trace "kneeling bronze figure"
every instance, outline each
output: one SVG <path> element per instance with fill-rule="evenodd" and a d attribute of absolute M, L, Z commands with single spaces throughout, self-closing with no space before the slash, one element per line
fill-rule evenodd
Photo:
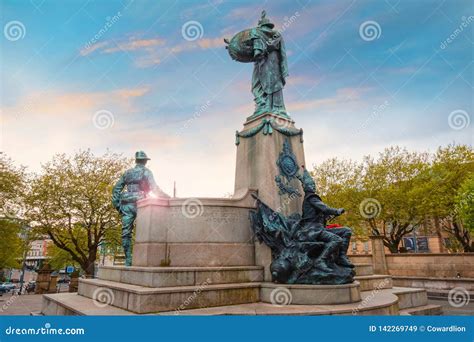
<path fill-rule="evenodd" d="M 271 273 L 274 282 L 292 284 L 325 284 L 330 285 L 351 283 L 355 274 L 353 266 L 346 254 L 348 249 L 351 235 L 351 229 L 347 227 L 326 229 L 327 220 L 345 213 L 343 208 L 338 209 L 332 208 L 323 203 L 320 197 L 316 192 L 316 184 L 306 169 L 298 178 L 302 183 L 305 194 L 302 211 L 302 216 L 294 214 L 287 217 L 271 209 L 257 197 L 257 210 L 251 212 L 252 228 L 259 241 L 269 246 L 272 251 Z"/>

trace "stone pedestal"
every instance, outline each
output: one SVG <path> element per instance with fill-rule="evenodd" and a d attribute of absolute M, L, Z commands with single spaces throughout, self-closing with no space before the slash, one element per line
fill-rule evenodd
<path fill-rule="evenodd" d="M 280 117 L 273 114 L 267 113 L 251 119 L 244 123 L 243 131 L 236 132 L 237 155 L 236 160 L 235 187 L 235 196 L 239 196 L 249 188 L 258 190 L 258 196 L 268 205 L 275 210 L 287 215 L 294 213 L 300 213 L 304 194 L 299 180 L 294 177 L 287 178 L 282 174 L 281 169 L 277 163 L 281 155 L 291 154 L 295 159 L 299 174 L 301 170 L 301 165 L 305 165 L 302 130 L 296 129 L 293 120 Z M 256 264 L 265 268 L 265 281 L 271 281 L 269 266 L 271 262 L 271 251 L 267 246 L 256 242 L 255 247 Z M 281 192 L 275 177 L 280 177 L 287 187 L 298 191 L 299 195 Z M 291 150 L 285 149 L 285 141 Z"/>
<path fill-rule="evenodd" d="M 360 285 L 357 281 L 349 284 L 337 285 L 309 285 L 287 284 L 261 283 L 260 298 L 262 302 L 269 303 L 276 305 L 332 305 L 353 303 L 361 301 Z"/>
<path fill-rule="evenodd" d="M 52 271 L 49 265 L 49 264 L 46 263 L 38 272 L 38 277 L 37 275 L 36 283 L 35 294 L 40 294 L 49 293 L 50 284 L 51 276 Z"/>
<path fill-rule="evenodd" d="M 383 236 L 372 235 L 374 236 L 370 236 L 371 241 L 372 245 L 372 259 L 373 269 L 376 274 L 388 274 L 388 268 L 386 259 L 385 254 L 385 248 L 383 242 Z"/>
<path fill-rule="evenodd" d="M 53 293 L 57 292 L 57 282 L 58 276 L 56 275 L 51 275 L 49 284 L 48 293 Z"/>
<path fill-rule="evenodd" d="M 77 292 L 78 288 L 79 273 L 78 271 L 74 271 L 71 275 L 71 277 L 68 292 Z"/>
<path fill-rule="evenodd" d="M 241 195 L 230 198 L 172 198 L 168 199 L 156 198 L 149 198 L 138 202 L 137 226 L 132 261 L 133 266 L 142 266 L 155 267 L 160 266 L 199 267 L 222 266 L 255 266 L 255 255 L 248 211 L 255 208 L 255 201 L 251 196 L 253 190 L 246 189 Z"/>

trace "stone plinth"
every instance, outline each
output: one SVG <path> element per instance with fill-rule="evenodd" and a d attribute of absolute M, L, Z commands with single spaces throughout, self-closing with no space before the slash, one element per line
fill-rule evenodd
<path fill-rule="evenodd" d="M 249 210 L 255 208 L 255 201 L 251 196 L 252 190 L 247 190 L 240 195 L 232 198 L 182 198 L 160 199 L 148 198 L 138 203 L 137 227 L 133 253 L 133 266 L 193 266 L 197 267 L 216 266 L 255 266 L 254 246 L 249 217 Z"/>
<path fill-rule="evenodd" d="M 383 242 L 383 236 L 373 235 L 375 236 L 370 236 L 371 241 L 372 245 L 372 263 L 375 274 L 388 274 L 388 270 L 386 258 L 385 253 L 385 248 Z"/>
<path fill-rule="evenodd" d="M 277 305 L 333 305 L 359 302 L 361 299 L 359 283 L 357 281 L 349 284 L 337 285 L 312 285 L 286 284 L 262 283 L 260 293 L 260 301 Z"/>
<path fill-rule="evenodd" d="M 271 127 L 271 133 L 263 129 L 251 137 L 242 137 L 238 138 L 236 164 L 235 183 L 234 194 L 239 194 L 246 191 L 246 189 L 256 189 L 260 198 L 268 205 L 275 210 L 279 209 L 283 214 L 289 214 L 297 212 L 301 213 L 301 209 L 303 200 L 303 196 L 295 196 L 290 198 L 288 194 L 281 194 L 275 179 L 280 173 L 277 161 L 283 149 L 284 140 L 288 140 L 299 167 L 305 164 L 304 152 L 301 134 L 292 136 L 286 135 Z M 286 130 L 295 131 L 299 131 L 295 128 L 294 121 L 271 114 L 264 114 L 245 122 L 244 127 L 240 134 L 248 132 L 262 124 L 263 120 L 273 120 L 273 127 L 279 127 Z M 300 183 L 296 178 L 290 181 L 289 185 L 298 190 L 303 195 L 303 191 Z"/>
<path fill-rule="evenodd" d="M 99 267 L 98 276 L 99 279 L 149 287 L 166 287 L 189 286 L 205 284 L 219 284 L 238 283 L 259 282 L 263 280 L 263 268 L 256 266 L 212 267 L 144 267 L 106 266 Z"/>
<path fill-rule="evenodd" d="M 107 304 L 133 312 L 142 314 L 147 313 L 176 310 L 185 310 L 190 309 L 226 305 L 230 305 L 257 302 L 259 297 L 259 283 L 213 284 L 205 284 L 189 286 L 166 287 L 154 288 L 107 281 L 96 279 L 80 279 L 78 294 L 91 299 L 100 298 L 100 294 L 107 294 Z"/>
<path fill-rule="evenodd" d="M 35 294 L 39 294 L 50 293 L 50 287 L 51 275 L 52 271 L 49 265 L 50 264 L 45 264 L 38 272 L 38 277 L 37 275 L 36 283 Z"/>
<path fill-rule="evenodd" d="M 237 133 L 236 141 L 237 147 L 235 182 L 235 196 L 239 196 L 249 188 L 258 190 L 259 197 L 268 205 L 275 210 L 285 215 L 296 213 L 301 213 L 301 209 L 304 195 L 300 182 L 295 178 L 289 180 L 282 178 L 291 187 L 300 192 L 301 196 L 287 194 L 282 194 L 274 178 L 281 175 L 277 162 L 284 149 L 284 141 L 288 142 L 291 148 L 291 153 L 295 158 L 298 166 L 305 165 L 304 152 L 302 138 L 302 131 L 296 129 L 293 120 L 267 113 L 251 119 L 245 122 L 243 130 Z M 269 268 L 272 260 L 271 251 L 266 245 L 255 243 L 255 256 L 256 264 L 265 267 L 264 276 L 266 281 L 271 281 L 271 274 Z"/>

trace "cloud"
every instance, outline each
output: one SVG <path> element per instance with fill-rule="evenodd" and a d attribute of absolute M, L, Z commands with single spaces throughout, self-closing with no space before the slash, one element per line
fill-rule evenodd
<path fill-rule="evenodd" d="M 115 47 L 107 48 L 103 50 L 103 53 L 112 53 L 122 51 L 150 50 L 154 47 L 161 46 L 165 45 L 166 41 L 164 39 L 157 38 L 153 39 L 146 39 L 130 40 L 126 42 L 122 42 L 118 43 Z"/>
<path fill-rule="evenodd" d="M 120 41 L 117 42 L 113 40 L 110 40 L 96 43 L 85 47 L 80 50 L 80 54 L 83 56 L 87 56 L 95 51 L 105 54 L 109 54 L 117 52 L 126 51 L 133 51 L 142 50 L 149 51 L 158 46 L 162 46 L 166 44 L 165 40 L 161 38 L 143 39 L 139 39 L 135 37 L 129 37 L 128 40 Z"/>
<path fill-rule="evenodd" d="M 351 106 L 358 105 L 363 105 L 364 103 L 362 100 L 362 95 L 368 92 L 370 88 L 365 87 L 357 88 L 345 87 L 337 90 L 335 95 L 333 96 L 311 100 L 306 100 L 290 102 L 288 104 L 286 107 L 291 109 L 292 112 L 300 110 L 302 111 L 307 110 L 312 110 L 316 109 L 332 107 L 341 109 L 346 108 L 342 105 L 350 103 Z"/>
<path fill-rule="evenodd" d="M 121 108 L 130 112 L 137 112 L 133 104 L 133 100 L 144 95 L 149 91 L 149 87 L 142 87 L 140 88 L 127 88 L 110 91 L 100 92 L 73 92 L 69 93 L 53 92 L 37 92 L 29 94 L 12 106 L 2 108 L 5 120 L 21 117 L 27 117 L 29 118 L 39 116 L 43 118 L 64 117 L 68 117 L 70 113 L 78 112 L 79 113 L 92 113 L 104 108 Z"/>
<path fill-rule="evenodd" d="M 141 148 L 150 150 L 158 147 L 169 148 L 178 146 L 182 143 L 181 138 L 156 125 L 156 118 L 148 119 L 141 117 L 140 104 L 136 101 L 148 93 L 149 87 L 141 88 L 128 88 L 102 92 L 93 92 L 85 93 L 77 92 L 69 93 L 53 92 L 37 93 L 26 97 L 17 102 L 14 106 L 1 108 L 2 112 L 2 133 L 1 150 L 9 155 L 14 156 L 18 163 L 32 166 L 31 171 L 38 171 L 40 164 L 51 158 L 54 154 L 63 152 L 72 153 L 80 149 L 90 148 L 101 153 L 106 148 L 110 148 L 116 151 L 125 151 L 131 155 L 132 150 Z M 111 126 L 103 130 L 99 128 L 94 120 L 95 114 L 103 110 L 111 113 Z"/>
<path fill-rule="evenodd" d="M 224 37 L 206 38 L 202 38 L 195 41 L 185 41 L 172 44 L 161 38 L 142 39 L 135 36 L 131 36 L 126 40 L 117 42 L 113 40 L 106 41 L 94 44 L 90 47 L 86 47 L 80 50 L 80 56 L 86 56 L 90 55 L 94 52 L 102 54 L 111 54 L 119 52 L 126 52 L 130 51 L 139 54 L 135 58 L 134 63 L 136 67 L 143 68 L 147 68 L 159 64 L 168 57 L 171 53 L 178 54 L 193 50 L 199 49 L 204 50 L 209 49 L 222 48 L 224 45 L 223 41 Z"/>
<path fill-rule="evenodd" d="M 97 50 L 99 50 L 107 46 L 108 46 L 109 42 L 108 41 L 106 42 L 102 42 L 96 43 L 92 45 L 88 46 L 85 47 L 80 50 L 80 55 L 82 56 L 86 56 L 92 53 Z"/>

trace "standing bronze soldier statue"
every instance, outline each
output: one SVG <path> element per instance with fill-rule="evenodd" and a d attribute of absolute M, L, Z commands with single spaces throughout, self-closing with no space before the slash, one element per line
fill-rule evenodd
<path fill-rule="evenodd" d="M 152 172 L 145 166 L 148 160 L 150 160 L 142 150 L 135 153 L 135 159 L 136 163 L 135 167 L 130 169 L 125 172 L 114 186 L 112 196 L 112 203 L 122 217 L 122 244 L 125 256 L 125 266 L 131 266 L 132 262 L 132 239 L 133 227 L 137 214 L 137 201 L 153 194 L 159 197 L 170 197 L 160 189 L 155 182 Z"/>
<path fill-rule="evenodd" d="M 281 33 L 274 29 L 274 25 L 266 16 L 266 12 L 262 10 L 262 14 L 257 27 L 245 30 L 238 33 L 230 40 L 224 39 L 231 58 L 237 61 L 247 63 L 254 62 L 254 69 L 252 79 L 252 92 L 254 96 L 255 106 L 254 116 L 266 113 L 271 113 L 282 116 L 288 117 L 283 100 L 283 89 L 286 82 L 285 80 L 288 75 L 288 69 L 285 45 Z"/>

